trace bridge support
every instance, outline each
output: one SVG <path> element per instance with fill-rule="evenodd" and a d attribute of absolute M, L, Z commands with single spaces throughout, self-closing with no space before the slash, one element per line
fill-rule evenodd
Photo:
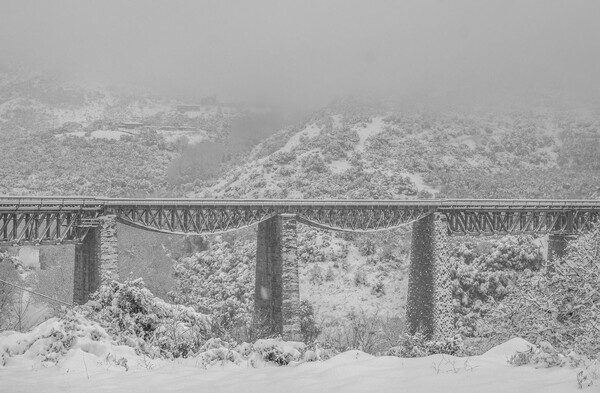
<path fill-rule="evenodd" d="M 297 246 L 296 229 L 297 225 L 295 214 L 280 214 L 260 223 L 258 227 L 255 296 L 255 317 L 258 324 L 274 333 L 280 333 L 285 340 L 301 340 L 299 308 L 299 289 L 298 262 L 296 254 Z"/>
<path fill-rule="evenodd" d="M 421 332 L 429 339 L 440 339 L 454 336 L 454 318 L 450 279 L 450 269 L 449 250 L 447 244 L 448 229 L 445 221 L 432 214 L 413 223 L 410 265 L 409 274 L 406 321 L 409 333 Z"/>
<path fill-rule="evenodd" d="M 82 243 L 75 246 L 75 259 L 73 293 L 73 302 L 76 304 L 84 304 L 89 300 L 89 296 L 99 288 L 100 284 L 114 279 L 118 279 L 118 266 L 117 261 L 118 255 L 117 242 L 116 223 L 115 216 L 106 216 L 100 218 L 100 226 L 95 228 L 90 228 Z"/>
<path fill-rule="evenodd" d="M 90 294 L 97 290 L 99 285 L 99 262 L 100 232 L 95 229 L 90 229 L 86 236 L 81 244 L 76 244 L 75 249 L 74 283 L 73 286 L 73 302 L 76 304 L 83 304 L 87 302 Z"/>
<path fill-rule="evenodd" d="M 118 259 L 118 250 L 117 227 L 116 215 L 108 215 L 106 216 L 100 217 L 100 257 L 100 278 L 102 283 L 106 283 L 112 280 L 119 280 Z"/>

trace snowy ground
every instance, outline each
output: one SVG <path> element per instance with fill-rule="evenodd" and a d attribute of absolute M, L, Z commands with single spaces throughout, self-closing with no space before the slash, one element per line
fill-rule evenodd
<path fill-rule="evenodd" d="M 223 392 L 401 392 L 527 392 L 559 392 L 564 393 L 578 391 L 576 381 L 576 370 L 564 368 L 536 369 L 532 366 L 515 367 L 506 363 L 507 358 L 517 350 L 525 350 L 528 344 L 522 339 L 514 339 L 480 356 L 468 358 L 457 358 L 446 355 L 436 355 L 424 358 L 408 359 L 393 357 L 374 357 L 359 351 L 348 351 L 324 362 L 310 362 L 284 367 L 266 365 L 258 368 L 250 368 L 246 365 L 216 365 L 209 369 L 198 368 L 190 361 L 158 362 L 150 360 L 133 365 L 126 371 L 115 365 L 110 365 L 91 353 L 77 350 L 57 366 L 45 368 L 22 362 L 13 366 L 0 367 L 0 392 L 153 392 L 157 391 L 186 392 L 192 391 Z"/>

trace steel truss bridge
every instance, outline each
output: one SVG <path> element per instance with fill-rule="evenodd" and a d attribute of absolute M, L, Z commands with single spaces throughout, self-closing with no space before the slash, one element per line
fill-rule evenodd
<path fill-rule="evenodd" d="M 449 234 L 460 235 L 531 234 L 576 234 L 587 231 L 598 221 L 600 213 L 600 200 L 271 200 L 147 199 L 126 199 L 83 197 L 0 197 L 0 245 L 55 244 L 80 243 L 90 229 L 99 226 L 99 217 L 106 215 L 116 215 L 119 222 L 146 230 L 171 233 L 190 234 L 220 233 L 256 224 L 278 214 L 294 214 L 299 221 L 309 225 L 331 230 L 365 232 L 397 228 L 411 223 L 431 214 L 438 214 L 446 221 Z"/>

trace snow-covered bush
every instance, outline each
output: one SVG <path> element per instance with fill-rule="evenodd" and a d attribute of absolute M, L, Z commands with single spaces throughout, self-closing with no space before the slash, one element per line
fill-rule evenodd
<path fill-rule="evenodd" d="M 337 320 L 333 320 L 326 324 L 322 324 L 319 326 L 322 331 L 319 337 L 319 341 L 333 348 L 338 352 L 342 352 L 355 349 L 374 354 L 380 353 L 396 343 L 400 332 L 404 330 L 404 324 L 397 318 L 383 317 L 378 310 L 371 312 L 361 309 L 352 309 L 343 319 Z"/>
<path fill-rule="evenodd" d="M 531 342 L 547 341 L 563 353 L 573 351 L 596 358 L 600 352 L 600 279 L 600 225 L 593 230 L 571 242 L 564 257 L 554 260 L 552 264 L 538 273 L 531 272 L 520 278 L 515 289 L 496 307 L 496 311 L 486 320 L 489 327 L 489 334 L 501 334 L 506 337 L 519 336 Z"/>
<path fill-rule="evenodd" d="M 292 152 L 278 152 L 274 154 L 270 158 L 272 162 L 278 165 L 283 165 L 288 164 L 295 160 L 296 156 L 297 155 Z"/>
<path fill-rule="evenodd" d="M 307 300 L 302 300 L 300 303 L 300 317 L 301 331 L 304 343 L 311 343 L 320 335 L 321 330 L 316 324 L 313 305 Z"/>
<path fill-rule="evenodd" d="M 439 340 L 427 340 L 423 334 L 419 333 L 412 335 L 405 333 L 400 336 L 399 345 L 391 348 L 385 353 L 390 356 L 395 356 L 408 358 L 413 357 L 422 357 L 437 354 L 445 354 L 459 356 L 465 353 L 465 348 L 462 339 L 459 335 Z"/>
<path fill-rule="evenodd" d="M 126 344 L 134 347 L 147 355 L 165 357 L 184 357 L 197 351 L 209 336 L 211 320 L 208 316 L 198 313 L 191 307 L 169 304 L 156 297 L 145 287 L 142 279 L 127 280 L 123 283 L 112 281 L 107 285 L 103 285 L 80 310 L 90 319 L 101 323 L 107 330 L 121 344 Z"/>
<path fill-rule="evenodd" d="M 318 229 L 305 225 L 299 225 L 297 235 L 298 243 L 297 253 L 300 263 L 308 263 L 332 261 L 334 262 L 345 258 L 348 254 L 348 244 L 342 239 L 338 238 L 331 232 Z"/>
<path fill-rule="evenodd" d="M 218 339 L 211 339 L 207 341 L 200 351 L 194 358 L 194 366 L 202 368 L 207 368 L 214 365 L 224 365 L 228 363 L 239 365 L 245 364 L 250 367 L 263 367 L 267 365 L 271 365 L 282 366 L 304 362 L 327 360 L 336 353 L 331 350 L 325 349 L 317 343 L 309 345 L 300 342 L 284 341 L 279 338 L 277 339 L 264 339 L 258 340 L 253 344 L 247 343 L 237 344 L 228 342 Z"/>
<path fill-rule="evenodd" d="M 385 285 L 383 281 L 379 280 L 373 284 L 373 285 L 371 289 L 371 293 L 377 297 L 381 297 L 385 295 Z"/>
<path fill-rule="evenodd" d="M 323 273 L 323 269 L 318 265 L 314 265 L 309 269 L 308 274 L 308 280 L 311 284 L 316 285 L 318 285 L 322 283 L 324 279 Z"/>
<path fill-rule="evenodd" d="M 68 310 L 59 317 L 52 318 L 40 324 L 30 331 L 25 333 L 20 333 L 8 331 L 0 334 L 0 367 L 8 365 L 14 361 L 18 363 L 24 360 L 43 366 L 51 366 L 57 364 L 76 350 L 95 355 L 107 362 L 122 366 L 127 369 L 128 358 L 135 357 L 134 348 L 120 347 L 100 324 L 90 320 L 77 310 Z"/>
<path fill-rule="evenodd" d="M 334 280 L 335 278 L 335 273 L 332 266 L 330 264 L 327 268 L 324 279 L 325 279 L 326 282 L 330 282 Z"/>
<path fill-rule="evenodd" d="M 579 388 L 592 386 L 594 382 L 600 380 L 600 360 L 596 359 L 591 359 L 584 355 L 580 355 L 572 351 L 566 355 L 557 350 L 548 341 L 542 341 L 537 345 L 529 345 L 527 349 L 522 351 L 518 351 L 508 358 L 508 363 L 515 366 L 520 366 L 530 364 L 543 368 L 554 367 L 562 367 L 567 366 L 573 368 L 579 369 L 577 376 L 577 383 Z"/>
<path fill-rule="evenodd" d="M 232 344 L 229 343 L 217 338 L 211 338 L 200 348 L 199 353 L 195 355 L 196 365 L 205 368 L 218 364 L 232 363 L 239 364 L 244 360 L 243 355 L 236 351 Z"/>
<path fill-rule="evenodd" d="M 567 363 L 568 358 L 555 349 L 551 344 L 543 340 L 538 346 L 530 346 L 526 351 L 519 351 L 509 357 L 508 363 L 517 366 L 528 364 L 536 364 L 545 367 L 563 366 Z"/>
<path fill-rule="evenodd" d="M 27 333 L 9 331 L 0 333 L 0 368 L 7 366 L 30 364 L 33 369 L 41 367 L 63 366 L 67 371 L 73 367 L 87 370 L 90 361 L 95 365 L 115 366 L 124 371 L 128 371 L 134 367 L 150 369 L 159 361 L 173 359 L 170 354 L 161 351 L 150 363 L 148 356 L 149 345 L 142 346 L 140 340 L 135 340 L 130 337 L 124 343 L 122 334 L 109 333 L 113 326 L 107 326 L 105 322 L 94 321 L 84 315 L 83 311 L 90 312 L 80 307 L 72 310 L 65 310 L 61 316 L 47 320 Z M 326 360 L 336 354 L 333 350 L 323 348 L 318 342 L 309 345 L 299 342 L 284 341 L 279 338 L 259 340 L 252 344 L 248 343 L 237 344 L 216 338 L 210 338 L 197 347 L 195 353 L 190 353 L 187 359 L 177 359 L 178 363 L 183 363 L 201 368 L 209 368 L 213 366 L 235 365 L 245 367 L 281 366 L 305 362 Z M 86 367 L 85 358 L 89 359 Z"/>
<path fill-rule="evenodd" d="M 361 267 L 357 269 L 354 275 L 354 283 L 356 286 L 367 285 L 368 285 L 367 279 L 367 275 L 365 269 Z"/>
<path fill-rule="evenodd" d="M 253 303 L 255 271 L 255 243 L 239 239 L 232 244 L 218 237 L 210 246 L 208 250 L 180 259 L 174 267 L 175 287 L 168 295 L 172 301 L 192 307 L 198 311 L 211 315 L 213 323 L 213 335 L 226 336 L 240 330 L 247 330 L 251 325 L 253 313 Z"/>
<path fill-rule="evenodd" d="M 458 333 L 468 336 L 477 334 L 481 318 L 494 309 L 496 303 L 508 295 L 509 289 L 524 272 L 540 270 L 542 263 L 542 256 L 538 247 L 530 236 L 505 237 L 488 241 L 476 241 L 469 239 L 459 244 L 452 252 L 453 268 L 451 273 L 452 281 L 452 289 L 455 307 L 456 323 Z"/>
<path fill-rule="evenodd" d="M 362 236 L 357 239 L 357 244 L 360 255 L 365 256 L 369 256 L 374 254 L 376 250 L 375 242 L 370 237 L 364 236 Z"/>
<path fill-rule="evenodd" d="M 328 171 L 328 168 L 320 154 L 316 153 L 312 153 L 301 157 L 300 162 L 301 167 L 307 172 L 324 173 Z"/>

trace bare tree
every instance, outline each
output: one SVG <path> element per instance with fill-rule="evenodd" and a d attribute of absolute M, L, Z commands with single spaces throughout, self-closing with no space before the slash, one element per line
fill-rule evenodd
<path fill-rule="evenodd" d="M 25 331 L 31 327 L 32 317 L 30 313 L 30 306 L 32 305 L 33 299 L 29 294 L 22 290 L 17 290 L 14 294 L 12 301 L 10 305 L 12 329 L 21 332 Z"/>

